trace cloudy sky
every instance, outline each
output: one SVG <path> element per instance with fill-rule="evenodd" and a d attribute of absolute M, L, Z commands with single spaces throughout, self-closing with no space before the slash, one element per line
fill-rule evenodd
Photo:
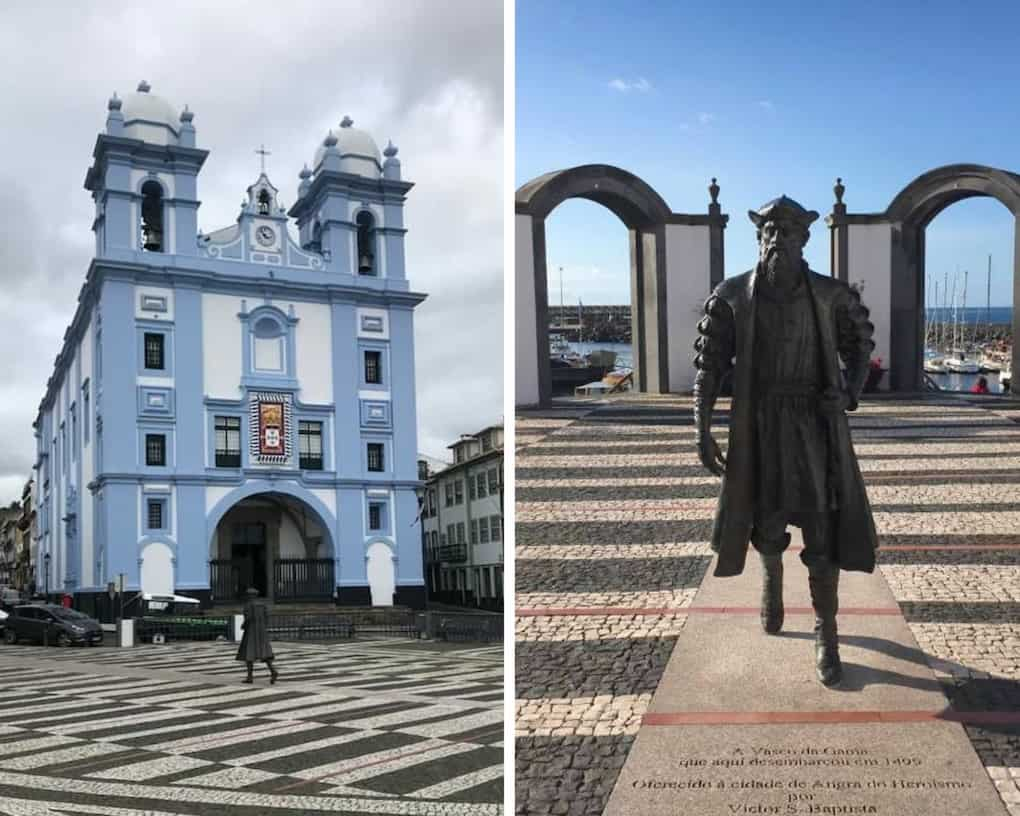
<path fill-rule="evenodd" d="M 416 182 L 406 205 L 408 275 L 414 289 L 430 294 L 416 314 L 419 451 L 444 458 L 456 437 L 502 419 L 502 265 L 503 45 L 501 4 L 468 0 L 344 0 L 336 2 L 79 2 L 5 2 L 0 24 L 0 48 L 7 63 L 0 76 L 5 112 L 0 138 L 0 416 L 0 503 L 19 497 L 35 457 L 31 425 L 93 253 L 92 200 L 82 186 L 97 133 L 104 127 L 108 97 L 132 92 L 142 78 L 178 108 L 187 103 L 194 112 L 198 145 L 211 153 L 199 178 L 199 226 L 207 232 L 234 222 L 246 187 L 258 176 L 258 145 L 273 151 L 266 166 L 287 207 L 296 199 L 297 174 L 329 130 L 348 114 L 383 146 L 389 138 L 399 147 L 404 178 Z"/>

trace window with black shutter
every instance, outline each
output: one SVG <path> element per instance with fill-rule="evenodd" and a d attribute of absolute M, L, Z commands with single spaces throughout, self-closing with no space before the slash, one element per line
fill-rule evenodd
<path fill-rule="evenodd" d="M 220 467 L 241 467 L 241 455 L 240 442 L 241 434 L 240 425 L 241 421 L 239 417 L 221 416 L 215 416 L 215 466 Z"/>
<path fill-rule="evenodd" d="M 145 438 L 146 466 L 166 466 L 166 443 L 164 434 L 146 434 Z"/>
<path fill-rule="evenodd" d="M 384 468 L 383 447 L 383 443 L 367 443 L 367 467 L 368 471 L 377 472 L 382 472 Z"/>
<path fill-rule="evenodd" d="M 365 372 L 365 382 L 372 384 L 382 384 L 382 355 L 381 351 L 370 351 L 365 351 L 364 358 Z"/>
<path fill-rule="evenodd" d="M 151 500 L 147 502 L 147 528 L 151 530 L 159 530 L 163 529 L 163 502 L 156 500 Z"/>
<path fill-rule="evenodd" d="M 381 521 L 381 515 L 382 505 L 379 503 L 369 503 L 369 529 L 375 531 L 380 530 L 382 526 Z"/>
<path fill-rule="evenodd" d="M 299 438 L 299 464 L 301 469 L 312 470 L 323 470 L 322 422 L 301 421 L 298 428 Z"/>
<path fill-rule="evenodd" d="M 145 333 L 144 338 L 145 369 L 162 370 L 165 368 L 164 346 L 165 336 L 160 333 Z"/>

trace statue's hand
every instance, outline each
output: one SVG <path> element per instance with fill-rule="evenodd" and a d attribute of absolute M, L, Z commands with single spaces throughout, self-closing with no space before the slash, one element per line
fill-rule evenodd
<path fill-rule="evenodd" d="M 819 407 L 822 413 L 829 414 L 838 414 L 843 412 L 856 410 L 857 406 L 856 401 L 852 400 L 846 389 L 828 389 L 822 395 L 820 399 Z"/>
<path fill-rule="evenodd" d="M 704 467 L 714 474 L 721 477 L 725 475 L 726 460 L 717 443 L 710 433 L 704 433 L 699 436 L 698 445 L 699 457 Z"/>

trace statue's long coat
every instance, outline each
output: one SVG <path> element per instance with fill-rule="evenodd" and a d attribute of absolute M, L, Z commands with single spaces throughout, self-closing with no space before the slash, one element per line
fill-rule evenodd
<path fill-rule="evenodd" d="M 756 275 L 754 271 L 723 281 L 712 295 L 727 304 L 732 314 L 732 336 L 726 344 L 736 353 L 726 467 L 714 522 L 711 547 L 719 555 L 714 575 L 729 576 L 743 572 L 753 524 L 755 498 L 754 365 L 756 303 L 754 293 Z M 842 570 L 873 572 L 877 537 L 868 499 L 851 441 L 847 416 L 841 411 L 827 415 L 831 464 L 828 477 L 834 480 L 839 502 L 833 555 Z M 860 307 L 858 295 L 846 283 L 808 270 L 805 264 L 805 278 L 814 304 L 822 349 L 824 389 L 844 390 L 838 355 L 842 353 L 849 372 L 852 366 L 863 366 L 865 374 L 871 344 L 867 311 Z M 855 375 L 849 390 L 859 389 L 863 379 Z M 853 405 L 858 393 L 852 394 Z"/>
<path fill-rule="evenodd" d="M 275 659 L 268 635 L 268 610 L 264 603 L 257 601 L 249 601 L 244 609 L 243 634 L 236 657 L 238 661 L 253 662 Z"/>

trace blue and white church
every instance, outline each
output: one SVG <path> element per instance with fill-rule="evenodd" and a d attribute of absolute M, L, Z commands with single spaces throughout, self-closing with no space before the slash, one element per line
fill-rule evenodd
<path fill-rule="evenodd" d="M 105 130 L 97 137 L 84 185 L 95 201 L 95 254 L 34 424 L 37 443 L 38 589 L 71 594 L 83 610 L 98 609 L 110 585 L 123 580 L 126 591 L 189 595 L 209 604 L 234 603 L 251 585 L 273 603 L 319 601 L 342 605 L 425 606 L 419 524 L 413 314 L 425 296 L 410 289 L 405 270 L 403 206 L 409 189 L 392 143 L 383 151 L 347 117 L 319 144 L 311 164 L 301 169 L 298 199 L 287 211 L 264 169 L 245 194 L 236 223 L 206 234 L 198 229 L 198 178 L 209 152 L 198 147 L 193 111 L 177 109 L 142 82 L 135 93 L 109 100 Z"/>

